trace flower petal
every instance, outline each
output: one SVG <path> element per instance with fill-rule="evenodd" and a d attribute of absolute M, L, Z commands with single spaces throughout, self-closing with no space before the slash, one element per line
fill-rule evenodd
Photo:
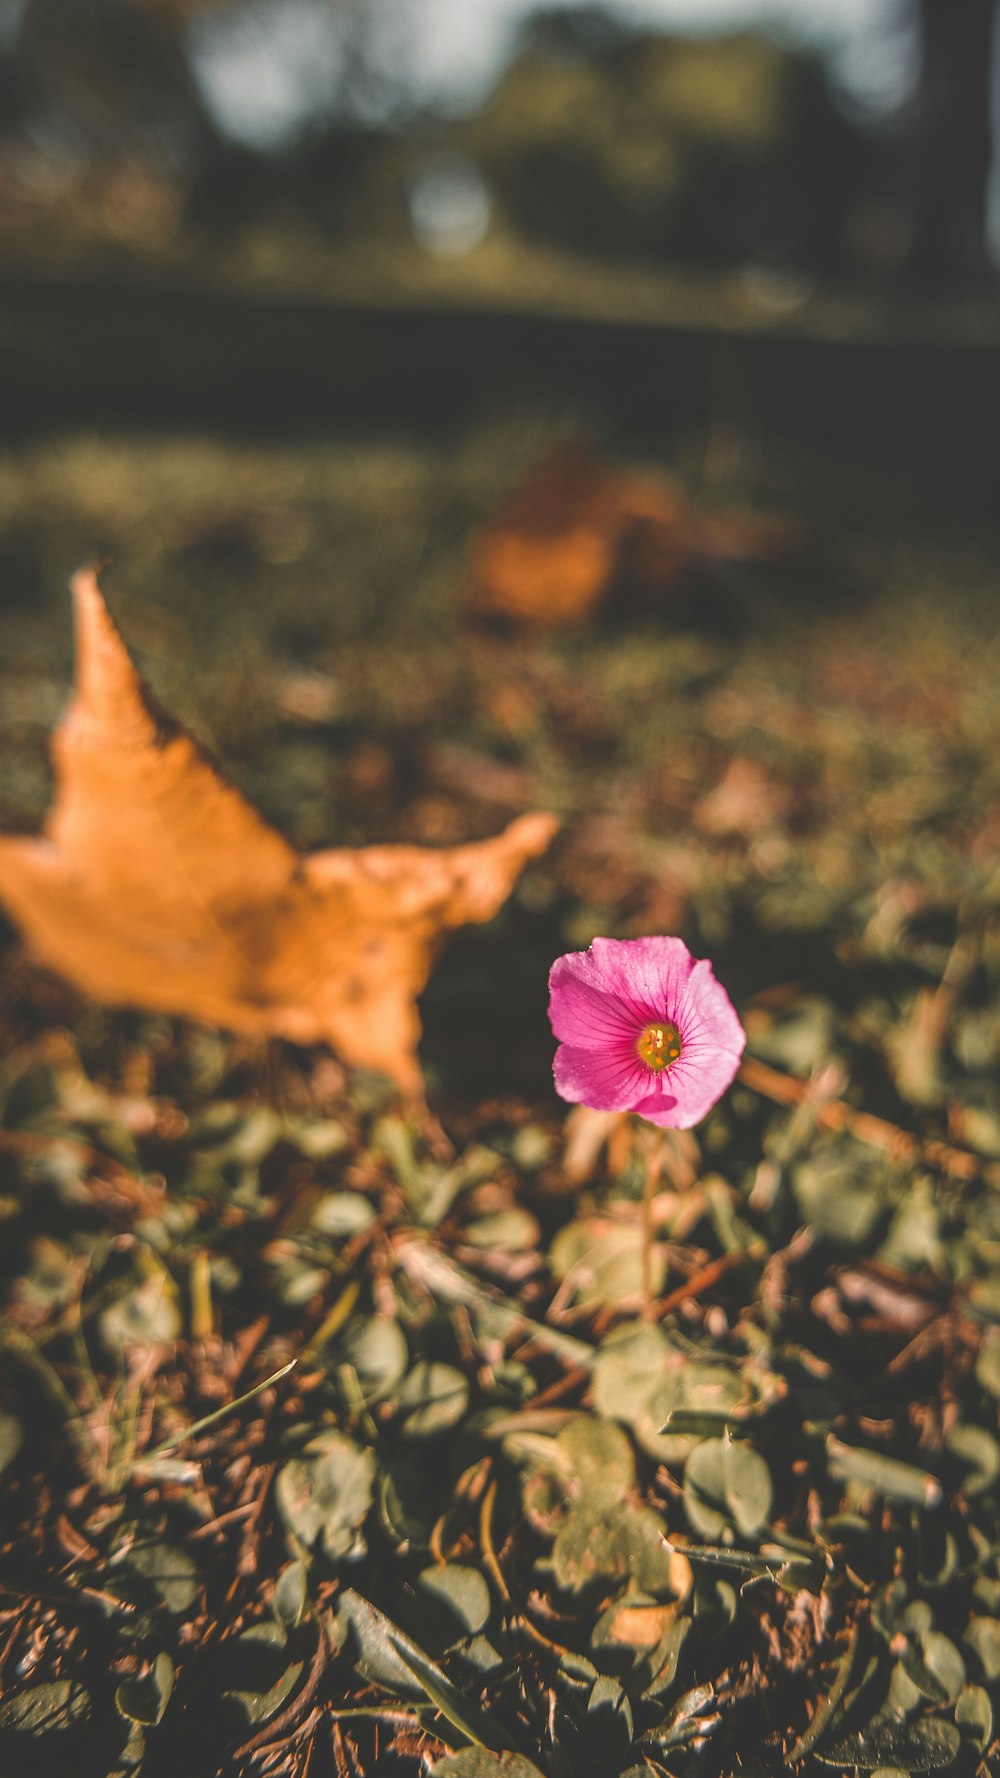
<path fill-rule="evenodd" d="M 677 1020 L 685 1050 L 693 1057 L 709 1051 L 723 1050 L 740 1058 L 746 1041 L 742 1025 L 723 986 L 715 978 L 711 962 L 704 959 L 695 962 L 685 989 Z"/>
<path fill-rule="evenodd" d="M 589 953 L 606 991 L 614 992 L 623 1003 L 633 1011 L 641 1026 L 652 1021 L 667 1019 L 680 1024 L 678 1013 L 685 1000 L 695 961 L 682 939 L 668 936 L 649 936 L 632 940 L 618 941 L 595 937 Z"/>
<path fill-rule="evenodd" d="M 597 1110 L 619 1111 L 632 1109 L 644 1091 L 649 1072 L 632 1050 L 623 1045 L 595 1048 L 564 1044 L 557 1049 L 554 1061 L 555 1086 L 561 1097 L 572 1103 L 581 1103 Z"/>
<path fill-rule="evenodd" d="M 549 979 L 550 995 L 549 1017 L 555 1037 L 571 1044 L 602 1049 L 613 1043 L 635 1044 L 642 1025 L 615 991 L 597 976 L 589 953 L 571 953 L 560 958 L 553 964 Z"/>
<path fill-rule="evenodd" d="M 690 1128 L 704 1118 L 731 1083 L 739 1067 L 740 1054 L 719 1050 L 705 1055 L 698 1061 L 686 1062 L 684 1058 L 658 1079 L 655 1088 L 631 1108 L 650 1122 L 666 1127 Z"/>

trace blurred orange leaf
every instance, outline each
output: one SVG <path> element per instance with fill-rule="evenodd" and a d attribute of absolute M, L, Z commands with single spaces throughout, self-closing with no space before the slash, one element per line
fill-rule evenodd
<path fill-rule="evenodd" d="M 526 861 L 545 849 L 556 824 L 547 814 L 526 814 L 491 840 L 438 851 L 403 845 L 299 854 L 222 776 L 189 734 L 155 705 L 107 611 L 94 571 L 87 570 L 74 577 L 78 672 L 74 694 L 53 739 L 56 796 L 42 837 L 0 837 L 0 897 L 43 959 L 97 1000 L 173 1012 L 241 1032 L 279 1035 L 300 1043 L 328 1041 L 348 1063 L 386 1071 L 408 1092 L 421 1090 L 416 1051 L 420 1027 L 416 1004 L 443 933 L 464 923 L 488 920 L 505 900 Z"/>
<path fill-rule="evenodd" d="M 783 521 L 738 514 L 712 514 L 699 509 L 668 479 L 627 474 L 608 465 L 584 445 L 574 444 L 559 448 L 543 460 L 481 529 L 473 542 L 466 594 L 468 608 L 476 615 L 522 626 L 565 628 L 586 621 L 620 588 L 646 597 L 672 590 L 697 561 L 768 558 L 785 552 L 797 539 L 793 527 Z"/>

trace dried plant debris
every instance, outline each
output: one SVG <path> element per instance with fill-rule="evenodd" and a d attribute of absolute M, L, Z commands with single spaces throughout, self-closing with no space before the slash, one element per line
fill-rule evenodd
<path fill-rule="evenodd" d="M 201 710 L 242 785 L 301 843 L 459 844 L 536 808 L 558 808 L 565 835 L 522 881 L 497 921 L 454 943 L 423 997 L 426 1072 L 439 1125 L 400 1100 L 393 1082 L 314 1049 L 89 1003 L 35 965 L 10 935 L 0 975 L 0 1340 L 0 1772 L 246 1778 L 442 1774 L 444 1778 L 715 1778 L 920 1773 L 985 1778 L 997 1767 L 1000 1690 L 1000 1093 L 996 646 L 949 610 L 826 612 L 799 628 L 720 641 L 674 629 L 525 641 L 424 632 L 343 635 L 317 616 L 308 650 L 254 609 L 260 701 L 222 690 L 245 611 L 217 600 L 195 550 L 126 613 L 151 638 L 196 578 L 206 630 L 192 656 L 187 719 Z M 640 1234 L 645 1155 L 621 1117 L 563 1110 L 549 1090 L 543 983 L 552 957 L 600 932 L 624 936 L 676 930 L 723 971 L 750 1038 L 740 1078 L 702 1126 L 666 1148 L 652 1206 L 657 1300 L 643 1313 Z M 0 792 L 8 825 L 30 828 L 44 811 L 47 734 L 63 669 L 37 635 L 33 655 L 0 659 L 0 730 L 13 767 Z"/>

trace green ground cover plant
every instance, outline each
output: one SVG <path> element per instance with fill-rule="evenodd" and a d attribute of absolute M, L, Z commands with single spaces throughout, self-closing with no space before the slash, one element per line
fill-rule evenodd
<path fill-rule="evenodd" d="M 528 424 L 444 443 L 270 448 L 66 438 L 0 460 L 0 552 L 13 594 L 0 623 L 4 828 L 36 829 L 48 800 L 48 737 L 70 679 L 65 576 L 99 541 L 116 549 L 117 609 L 157 694 L 217 750 L 241 788 L 296 844 L 463 843 L 534 809 L 555 809 L 563 831 L 490 924 L 457 936 L 421 999 L 429 1111 L 405 1104 L 380 1072 L 348 1072 L 330 1051 L 230 1035 L 162 1015 L 102 1009 L 41 969 L 9 928 L 0 970 L 0 1266 L 4 1312 L 0 1393 L 0 1772 L 285 1777 L 434 1772 L 450 1778 L 935 1772 L 983 1778 L 994 1760 L 1000 1632 L 997 1489 L 1000 1472 L 1000 981 L 997 655 L 986 544 L 969 530 L 860 522 L 834 534 L 832 496 L 798 485 L 817 558 L 717 577 L 663 612 L 534 641 L 462 626 L 458 594 L 469 533 L 540 441 Z M 695 1130 L 659 1130 L 555 1097 L 545 983 L 552 959 L 590 940 L 678 933 L 724 980 L 748 1037 L 740 1075 Z M 654 1139 L 657 1155 L 647 1296 L 642 1211 Z"/>

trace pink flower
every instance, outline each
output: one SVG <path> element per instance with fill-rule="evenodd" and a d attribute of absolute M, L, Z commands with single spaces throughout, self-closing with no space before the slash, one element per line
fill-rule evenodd
<path fill-rule="evenodd" d="M 588 950 L 558 957 L 551 970 L 549 1018 L 559 1043 L 554 1062 L 555 1088 L 564 1099 L 600 1110 L 634 1111 L 656 1125 L 687 1128 L 701 1121 L 734 1079 L 745 1043 L 745 1032 L 724 988 L 715 979 L 710 961 L 694 959 L 679 937 L 654 936 L 622 941 L 595 938 Z"/>

